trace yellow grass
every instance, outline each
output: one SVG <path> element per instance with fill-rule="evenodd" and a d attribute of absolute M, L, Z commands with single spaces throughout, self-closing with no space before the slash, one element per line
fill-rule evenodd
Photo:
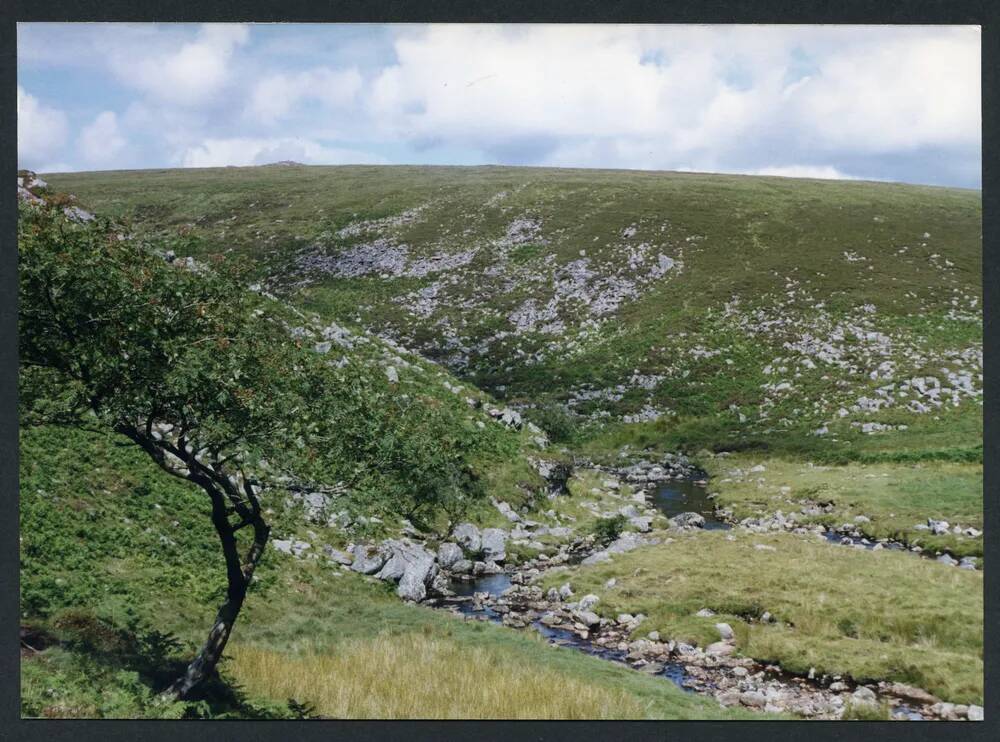
<path fill-rule="evenodd" d="M 472 648 L 444 640 L 410 633 L 349 642 L 338 647 L 333 653 L 292 655 L 249 646 L 234 646 L 229 651 L 228 673 L 250 694 L 292 700 L 312 706 L 317 714 L 331 718 L 424 719 L 582 719 L 647 718 L 646 710 L 629 695 L 594 686 L 555 671 L 517 664 L 502 653 L 490 649 Z"/>

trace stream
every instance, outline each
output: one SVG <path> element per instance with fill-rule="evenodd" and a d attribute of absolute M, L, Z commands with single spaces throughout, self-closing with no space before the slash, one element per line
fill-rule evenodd
<path fill-rule="evenodd" d="M 507 608 L 495 601 L 514 585 L 510 571 L 497 574 L 483 575 L 470 579 L 452 578 L 447 585 L 455 596 L 443 599 L 444 606 L 452 611 L 471 619 L 503 624 Z M 669 518 L 688 512 L 694 512 L 704 517 L 704 530 L 728 530 L 732 525 L 717 517 L 705 480 L 688 478 L 660 481 L 651 492 L 647 502 Z M 602 659 L 629 667 L 628 651 L 599 644 L 567 628 L 551 626 L 536 618 L 525 626 L 538 632 L 551 644 L 568 647 Z M 669 680 L 685 692 L 710 694 L 720 688 L 702 672 L 696 678 L 683 661 L 664 661 L 650 664 L 638 671 Z M 895 702 L 892 718 L 915 720 L 925 718 L 918 709 L 904 703 Z M 874 548 L 875 542 L 867 543 L 840 534 L 827 532 L 825 536 L 830 543 L 847 545 L 860 544 L 869 549 Z M 804 679 L 787 677 L 776 668 L 768 668 L 770 677 L 785 683 L 802 685 Z M 905 548 L 900 545 L 883 544 L 883 548 Z"/>

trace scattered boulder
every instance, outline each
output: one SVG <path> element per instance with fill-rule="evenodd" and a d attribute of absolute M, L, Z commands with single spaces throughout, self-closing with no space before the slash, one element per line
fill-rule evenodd
<path fill-rule="evenodd" d="M 886 689 L 886 693 L 904 700 L 919 704 L 928 705 L 932 705 L 940 702 L 940 699 L 925 690 L 915 687 L 896 682 L 889 685 Z"/>
<path fill-rule="evenodd" d="M 725 641 L 721 641 L 710 644 L 705 650 L 706 654 L 713 656 L 727 656 L 732 654 L 736 650 L 732 643 Z"/>
<path fill-rule="evenodd" d="M 505 546 L 507 535 L 503 530 L 494 528 L 489 528 L 482 531 L 481 546 L 484 557 L 487 561 L 503 561 L 506 557 Z"/>
<path fill-rule="evenodd" d="M 453 564 L 451 568 L 451 571 L 456 574 L 468 574 L 472 571 L 474 566 L 472 561 L 463 558 Z"/>
<path fill-rule="evenodd" d="M 646 533 L 650 531 L 652 527 L 652 518 L 648 516 L 639 516 L 635 517 L 629 518 L 628 522 L 630 526 L 640 533 Z"/>
<path fill-rule="evenodd" d="M 563 600 L 567 600 L 573 595 L 573 591 L 569 583 L 564 583 L 558 590 L 559 595 Z"/>
<path fill-rule="evenodd" d="M 481 534 L 478 528 L 474 524 L 468 523 L 462 523 L 455 527 L 453 531 L 453 536 L 456 542 L 464 549 L 471 552 L 477 552 L 482 549 Z"/>
<path fill-rule="evenodd" d="M 732 641 L 735 637 L 734 631 L 728 623 L 716 623 L 715 627 L 719 633 L 722 640 L 725 641 Z"/>
<path fill-rule="evenodd" d="M 599 596 L 592 594 L 587 594 L 579 600 L 578 605 L 579 610 L 584 611 L 588 611 L 599 602 Z"/>
<path fill-rule="evenodd" d="M 852 694 L 851 700 L 854 705 L 872 707 L 877 706 L 877 695 L 870 689 L 863 686 L 858 686 Z"/>
<path fill-rule="evenodd" d="M 293 539 L 286 540 L 274 539 L 271 543 L 276 550 L 282 553 L 288 554 L 298 558 L 307 550 L 311 548 L 311 543 Z"/>
<path fill-rule="evenodd" d="M 353 548 L 354 560 L 350 567 L 353 571 L 368 575 L 374 574 L 382 568 L 386 560 L 386 555 L 380 551 L 376 550 L 370 554 L 370 547 L 363 545 L 358 545 Z"/>
<path fill-rule="evenodd" d="M 400 580 L 397 589 L 397 593 L 402 599 L 411 601 L 418 602 L 426 597 L 426 588 L 424 580 L 418 570 L 406 570 Z"/>
<path fill-rule="evenodd" d="M 767 704 L 767 700 L 763 693 L 759 691 L 752 690 L 740 693 L 739 699 L 740 703 L 746 706 L 754 708 L 763 708 Z"/>
<path fill-rule="evenodd" d="M 672 527 L 687 528 L 703 528 L 705 523 L 704 517 L 697 513 L 691 512 L 685 512 L 671 518 L 669 522 Z"/>
<path fill-rule="evenodd" d="M 516 512 L 514 510 L 507 502 L 494 500 L 493 502 L 498 511 L 506 518 L 513 523 L 520 523 L 522 520 L 521 516 Z"/>
<path fill-rule="evenodd" d="M 407 573 L 419 578 L 422 583 L 430 583 L 436 573 L 435 556 L 423 546 L 406 541 L 389 540 L 383 543 L 380 550 L 386 552 L 388 556 L 383 566 L 376 576 L 380 579 L 387 581 L 399 581 Z"/>
<path fill-rule="evenodd" d="M 940 520 L 935 520 L 929 517 L 927 524 L 933 534 L 938 535 L 944 535 L 949 532 L 950 526 L 947 521 Z"/>
<path fill-rule="evenodd" d="M 351 555 L 343 551 L 334 548 L 330 546 L 325 546 L 323 550 L 328 559 L 336 563 L 348 566 L 353 563 L 354 559 Z"/>
<path fill-rule="evenodd" d="M 459 562 L 464 560 L 464 554 L 461 548 L 457 544 L 449 542 L 441 543 L 438 549 L 437 556 L 439 566 L 444 569 L 451 569 Z"/>

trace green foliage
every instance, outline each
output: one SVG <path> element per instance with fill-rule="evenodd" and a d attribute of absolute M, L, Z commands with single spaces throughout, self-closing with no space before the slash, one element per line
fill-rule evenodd
<path fill-rule="evenodd" d="M 559 444 L 570 444 L 577 440 L 579 433 L 579 421 L 577 416 L 566 410 L 561 404 L 551 403 L 528 410 L 526 416 L 545 431 L 552 442 Z"/>
<path fill-rule="evenodd" d="M 598 543 L 602 545 L 606 545 L 619 537 L 627 524 L 627 518 L 620 514 L 610 517 L 597 519 L 592 527 L 592 531 L 595 536 Z"/>

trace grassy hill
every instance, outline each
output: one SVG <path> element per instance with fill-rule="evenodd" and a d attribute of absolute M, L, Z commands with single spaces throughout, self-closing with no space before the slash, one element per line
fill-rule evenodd
<path fill-rule="evenodd" d="M 962 555 L 982 555 L 982 536 L 927 532 L 927 517 L 982 529 L 982 416 L 981 197 L 977 191 L 883 184 L 695 174 L 519 168 L 278 167 L 46 174 L 53 190 L 75 193 L 89 210 L 125 220 L 137 236 L 164 238 L 180 256 L 242 255 L 253 262 L 256 281 L 304 344 L 393 385 L 400 399 L 439 413 L 449 437 L 465 443 L 482 489 L 465 516 L 488 526 L 504 522 L 488 497 L 524 507 L 544 523 L 543 484 L 530 459 L 581 454 L 596 461 L 684 449 L 709 472 L 720 502 L 741 518 L 793 511 L 810 523 L 856 523 L 859 532 Z M 268 552 L 222 669 L 227 684 L 203 703 L 160 705 L 150 691 L 198 642 L 223 587 L 210 525 L 195 496 L 113 436 L 51 426 L 21 432 L 22 620 L 52 643 L 41 653 L 23 650 L 24 713 L 49 716 L 295 716 L 318 699 L 327 716 L 406 715 L 431 704 L 439 716 L 526 714 L 547 717 L 714 718 L 733 713 L 657 680 L 502 629 L 399 603 L 389 587 L 316 561 Z M 622 561 L 632 571 L 606 610 L 642 608 L 668 631 L 694 630 L 663 606 L 681 596 L 686 610 L 753 595 L 765 566 L 769 600 L 797 611 L 843 593 L 844 603 L 822 620 L 800 610 L 816 636 L 757 633 L 740 647 L 801 670 L 820 664 L 932 685 L 949 697 L 979 700 L 981 576 L 903 554 L 881 555 L 807 543 L 789 533 L 771 536 L 779 551 L 746 558 L 748 533 L 718 546 L 708 533 L 692 537 L 693 550 L 641 549 Z M 336 505 L 351 511 L 352 531 L 310 523 L 298 502 L 275 503 L 275 536 L 335 546 L 397 533 L 402 524 L 390 502 L 345 498 Z M 949 591 L 947 617 L 899 601 L 898 655 L 869 662 L 857 637 L 874 642 L 886 621 L 863 588 L 896 580 L 911 601 Z M 455 678 L 455 664 L 475 655 L 481 693 L 446 703 L 444 692 L 381 683 L 389 666 L 397 677 Z M 544 453 L 532 430 L 509 431 L 485 411 L 495 403 L 519 409 L 556 443 Z M 920 628 L 943 619 L 969 629 L 934 644 L 948 662 L 929 669 Z M 350 674 L 373 693 L 349 698 L 332 687 L 302 687 L 302 676 Z M 487 699 L 530 687 L 530 704 L 500 710 Z M 684 573 L 683 588 L 640 576 L 639 568 Z M 573 573 L 596 591 L 611 574 L 607 566 Z M 451 514 L 440 512 L 424 526 L 443 533 Z"/>
<path fill-rule="evenodd" d="M 398 340 L 514 405 L 562 437 L 607 435 L 622 423 L 644 423 L 666 447 L 782 447 L 822 449 L 832 457 L 851 456 L 885 425 L 930 428 L 947 430 L 949 440 L 917 444 L 944 457 L 978 457 L 979 435 L 949 423 L 954 408 L 977 410 L 981 397 L 981 199 L 978 191 L 873 183 L 675 173 L 484 167 L 267 167 L 52 175 L 49 180 L 101 211 L 129 218 L 141 232 L 198 235 L 197 252 L 236 251 L 255 257 L 268 284 L 304 308 Z"/>

